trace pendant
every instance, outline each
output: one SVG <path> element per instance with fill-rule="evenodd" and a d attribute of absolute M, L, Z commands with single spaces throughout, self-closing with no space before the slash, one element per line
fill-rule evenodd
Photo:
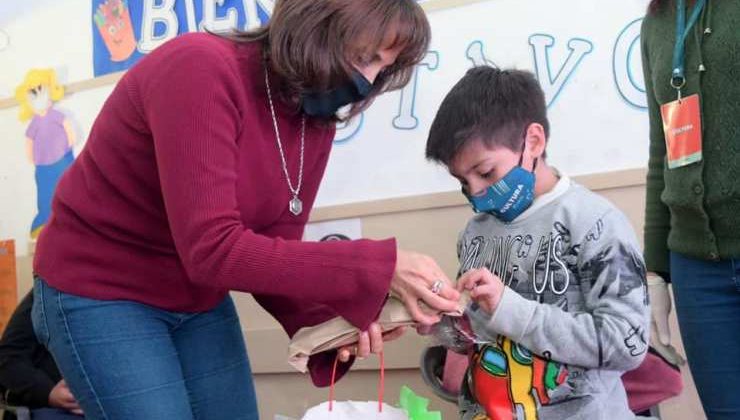
<path fill-rule="evenodd" d="M 289 205 L 289 210 L 293 215 L 298 216 L 302 211 L 302 201 L 296 196 L 295 196 L 290 200 Z"/>

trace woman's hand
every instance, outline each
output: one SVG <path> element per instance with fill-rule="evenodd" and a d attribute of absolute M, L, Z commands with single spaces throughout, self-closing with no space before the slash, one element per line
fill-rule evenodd
<path fill-rule="evenodd" d="M 430 325 L 440 321 L 439 312 L 450 312 L 458 310 L 459 293 L 444 273 L 433 259 L 425 255 L 413 252 L 398 250 L 396 268 L 391 283 L 391 292 L 402 301 L 416 322 L 425 325 Z M 422 302 L 435 313 L 430 314 L 423 311 L 418 303 Z"/>
<path fill-rule="evenodd" d="M 383 334 L 380 325 L 376 323 L 373 323 L 369 326 L 368 331 L 360 332 L 359 339 L 357 343 L 340 348 L 338 352 L 339 359 L 342 363 L 349 361 L 350 357 L 354 355 L 361 360 L 365 358 L 371 353 L 377 354 L 383 352 L 383 345 L 384 341 L 392 341 L 402 336 L 405 331 L 405 327 L 400 327 Z"/>
<path fill-rule="evenodd" d="M 505 287 L 501 279 L 484 267 L 479 269 L 471 270 L 462 275 L 458 281 L 458 291 L 468 290 L 471 298 L 475 302 L 486 312 L 490 314 L 494 313 L 502 297 Z"/>
<path fill-rule="evenodd" d="M 62 379 L 54 386 L 50 393 L 48 400 L 51 407 L 64 409 L 72 413 L 79 415 L 83 415 L 83 412 L 75 398 L 68 387 L 64 379 Z"/>

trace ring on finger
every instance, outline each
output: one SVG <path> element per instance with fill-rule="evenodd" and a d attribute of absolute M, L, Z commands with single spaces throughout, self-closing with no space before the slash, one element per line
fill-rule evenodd
<path fill-rule="evenodd" d="M 430 289 L 432 293 L 439 295 L 441 291 L 444 285 L 444 283 L 443 281 L 438 279 L 432 285 Z"/>

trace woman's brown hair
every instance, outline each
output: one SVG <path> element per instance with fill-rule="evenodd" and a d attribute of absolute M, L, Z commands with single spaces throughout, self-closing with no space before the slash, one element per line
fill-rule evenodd
<path fill-rule="evenodd" d="M 653 13 L 657 11 L 665 2 L 664 0 L 651 0 L 651 1 L 648 7 L 648 14 Z"/>
<path fill-rule="evenodd" d="M 393 65 L 383 70 L 378 76 L 370 94 L 365 100 L 352 105 L 345 120 L 361 112 L 381 93 L 401 88 L 409 82 L 415 67 L 424 58 L 430 42 L 431 32 L 424 10 L 413 0 L 277 0 L 270 21 L 264 26 L 253 31 L 233 33 L 229 38 L 242 42 L 262 41 L 272 70 L 280 77 L 284 95 L 297 103 L 303 94 L 332 89 L 347 81 L 354 68 L 353 63 L 363 57 L 372 57 L 378 49 L 402 47 L 400 54 Z"/>
<path fill-rule="evenodd" d="M 651 0 L 648 9 L 648 14 L 656 13 L 662 8 L 667 6 L 670 0 Z M 694 4 L 694 0 L 689 0 L 685 3 L 690 6 Z M 675 5 L 675 1 L 670 1 L 670 5 Z"/>

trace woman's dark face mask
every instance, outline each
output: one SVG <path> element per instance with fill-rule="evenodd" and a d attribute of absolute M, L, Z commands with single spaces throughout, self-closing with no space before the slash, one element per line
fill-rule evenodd
<path fill-rule="evenodd" d="M 359 102 L 367 98 L 373 88 L 373 84 L 366 79 L 360 72 L 354 71 L 348 81 L 336 88 L 328 91 L 305 94 L 302 98 L 302 107 L 305 113 L 310 116 L 315 117 L 329 118 L 335 115 L 339 109 L 349 104 Z"/>

